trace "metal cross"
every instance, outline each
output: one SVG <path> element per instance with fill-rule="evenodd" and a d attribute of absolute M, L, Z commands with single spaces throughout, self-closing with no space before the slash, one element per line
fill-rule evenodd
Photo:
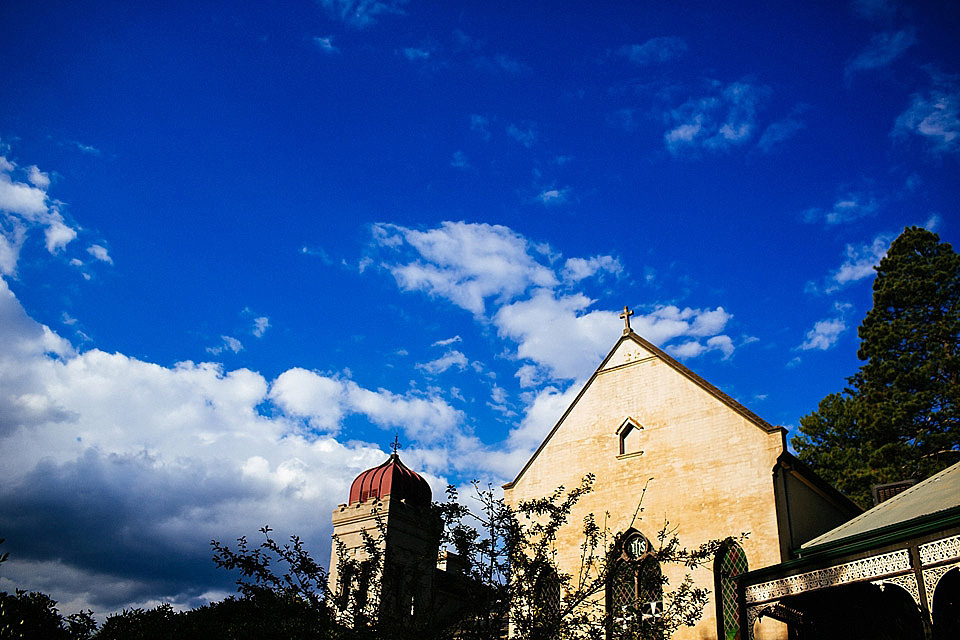
<path fill-rule="evenodd" d="M 630 316 L 634 315 L 633 311 L 629 310 L 627 306 L 624 306 L 624 310 L 618 317 L 625 321 L 624 335 L 631 331 L 630 322 Z"/>
<path fill-rule="evenodd" d="M 397 433 L 393 442 L 391 445 L 393 452 L 394 455 L 396 455 L 398 451 L 402 446 L 399 442 L 399 434 Z"/>

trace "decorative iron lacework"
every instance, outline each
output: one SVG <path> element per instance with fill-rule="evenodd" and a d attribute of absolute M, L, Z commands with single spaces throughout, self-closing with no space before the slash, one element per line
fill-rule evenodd
<path fill-rule="evenodd" d="M 921 564 L 925 566 L 952 559 L 960 558 L 960 535 L 923 544 L 919 546 L 919 553 L 921 560 Z"/>
<path fill-rule="evenodd" d="M 754 626 L 759 616 L 761 611 L 766 605 L 758 605 L 756 606 L 751 606 L 747 608 L 747 621 L 748 639 L 753 640 L 754 636 Z"/>
<path fill-rule="evenodd" d="M 723 550 L 718 565 L 718 614 L 722 622 L 724 640 L 738 640 L 740 636 L 740 627 L 739 610 L 737 603 L 736 582 L 735 577 L 747 571 L 748 567 L 746 555 L 740 546 L 734 542 L 730 542 Z"/>
<path fill-rule="evenodd" d="M 933 604 L 936 588 L 941 578 L 950 570 L 956 568 L 960 568 L 960 562 L 922 570 L 922 574 L 927 598 L 928 609 L 931 615 L 933 614 Z"/>
<path fill-rule="evenodd" d="M 848 563 L 746 587 L 745 593 L 746 603 L 757 603 L 838 585 L 869 580 L 910 570 L 909 550 L 905 549 L 861 559 Z"/>
<path fill-rule="evenodd" d="M 872 584 L 879 585 L 882 589 L 885 584 L 892 584 L 903 588 L 910 594 L 918 608 L 921 607 L 920 594 L 915 574 L 911 572 L 907 574 L 884 578 L 880 580 L 872 581 Z"/>

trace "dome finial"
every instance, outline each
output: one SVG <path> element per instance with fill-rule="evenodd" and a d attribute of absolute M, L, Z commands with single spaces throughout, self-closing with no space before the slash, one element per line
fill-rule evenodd
<path fill-rule="evenodd" d="M 394 440 L 391 444 L 392 452 L 395 457 L 398 453 L 398 450 L 403 447 L 399 442 L 399 432 L 397 432 Z"/>

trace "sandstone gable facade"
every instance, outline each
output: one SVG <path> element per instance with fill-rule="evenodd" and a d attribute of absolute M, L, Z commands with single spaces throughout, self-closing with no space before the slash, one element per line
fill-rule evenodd
<path fill-rule="evenodd" d="M 581 500 L 557 543 L 557 562 L 562 571 L 575 572 L 580 566 L 581 521 L 590 512 L 615 535 L 634 528 L 653 541 L 666 519 L 677 528 L 682 544 L 690 549 L 705 541 L 750 533 L 738 552 L 753 569 L 787 560 L 792 549 L 857 514 L 858 508 L 799 464 L 786 450 L 786 429 L 772 426 L 628 328 L 513 482 L 503 486 L 508 503 L 548 495 L 559 486 L 576 487 L 586 473 L 596 474 L 594 491 Z M 716 591 L 724 589 L 711 569 L 701 569 L 692 574 L 696 584 L 711 589 L 711 598 L 697 627 L 681 629 L 677 638 L 736 637 L 731 630 L 738 626 L 736 605 L 719 603 L 719 618 Z M 757 626 L 758 638 L 787 638 L 786 626 L 766 619 Z M 684 574 L 664 568 L 674 587 Z M 644 487 L 643 513 L 636 514 Z"/>

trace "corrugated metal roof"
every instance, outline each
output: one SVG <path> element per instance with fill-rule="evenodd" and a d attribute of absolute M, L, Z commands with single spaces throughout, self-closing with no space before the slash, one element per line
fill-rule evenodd
<path fill-rule="evenodd" d="M 801 548 L 806 549 L 841 540 L 856 535 L 863 534 L 886 527 L 943 511 L 960 506 L 960 462 L 952 466 L 887 500 L 832 530 L 802 545 Z"/>

